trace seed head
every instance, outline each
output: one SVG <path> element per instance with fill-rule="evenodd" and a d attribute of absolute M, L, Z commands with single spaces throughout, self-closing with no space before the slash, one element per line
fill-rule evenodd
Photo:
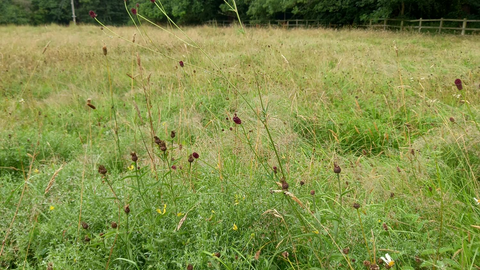
<path fill-rule="evenodd" d="M 452 117 L 449 118 L 450 122 L 454 123 L 455 121 L 456 120 Z"/>
<path fill-rule="evenodd" d="M 96 18 L 97 16 L 97 15 L 94 11 L 90 10 L 89 12 L 89 16 L 93 18 Z"/>
<path fill-rule="evenodd" d="M 105 44 L 102 48 L 102 49 L 104 56 L 107 56 L 107 48 Z"/>
<path fill-rule="evenodd" d="M 215 252 L 217 253 L 214 253 L 214 256 L 218 258 L 220 258 L 220 256 L 221 256 L 219 252 Z"/>
<path fill-rule="evenodd" d="M 118 226 L 116 222 L 112 222 L 111 225 L 112 228 L 115 229 L 118 227 Z"/>
<path fill-rule="evenodd" d="M 282 252 L 282 256 L 286 259 L 289 257 L 289 253 L 287 251 L 283 251 L 285 252 Z"/>
<path fill-rule="evenodd" d="M 177 169 L 175 165 L 172 165 L 171 168 L 172 170 L 176 170 Z"/>
<path fill-rule="evenodd" d="M 130 213 L 130 209 L 129 205 L 126 205 L 124 208 L 124 212 L 128 215 Z"/>
<path fill-rule="evenodd" d="M 179 61 L 180 68 L 181 66 L 183 69 L 184 65 L 184 62 L 183 61 Z"/>
<path fill-rule="evenodd" d="M 192 155 L 195 159 L 198 159 L 199 158 L 199 154 L 197 152 L 193 152 Z"/>
<path fill-rule="evenodd" d="M 89 226 L 86 222 L 82 222 L 81 224 L 83 229 L 88 229 L 89 227 Z"/>
<path fill-rule="evenodd" d="M 335 163 L 334 166 L 334 173 L 339 174 L 341 171 L 341 169 L 339 165 Z"/>
<path fill-rule="evenodd" d="M 300 182 L 301 187 L 302 186 L 306 183 L 302 180 Z"/>
<path fill-rule="evenodd" d="M 354 203 L 353 206 L 355 209 L 359 209 L 360 208 L 360 204 L 358 203 Z"/>
<path fill-rule="evenodd" d="M 131 159 L 133 162 L 137 162 L 138 158 L 137 154 L 135 152 L 131 152 L 130 156 L 131 154 Z"/>
<path fill-rule="evenodd" d="M 98 172 L 103 175 L 105 175 L 107 173 L 107 169 L 102 165 L 99 165 Z"/>
<path fill-rule="evenodd" d="M 90 108 L 95 110 L 97 108 L 92 104 L 91 103 L 91 99 L 89 99 L 91 98 L 87 99 L 87 106 L 91 107 Z"/>
<path fill-rule="evenodd" d="M 193 154 L 191 154 L 190 156 L 189 154 L 188 161 L 190 163 L 192 163 L 194 160 Z"/>
<path fill-rule="evenodd" d="M 154 136 L 154 141 L 158 146 L 161 142 L 161 141 L 159 137 L 158 136 Z"/>
<path fill-rule="evenodd" d="M 455 82 L 455 84 L 458 90 L 462 90 L 463 88 L 462 81 L 460 79 L 456 79 Z"/>
<path fill-rule="evenodd" d="M 284 190 L 288 190 L 289 186 L 289 184 L 285 181 L 283 181 L 282 184 L 282 189 Z"/>
<path fill-rule="evenodd" d="M 149 0 L 153 3 L 155 3 L 155 0 Z M 187 266 L 187 268 L 188 268 L 188 267 Z"/>
<path fill-rule="evenodd" d="M 170 137 L 173 139 L 174 137 L 175 139 L 176 133 L 175 131 L 171 131 Z"/>
<path fill-rule="evenodd" d="M 131 11 L 133 15 L 137 15 L 137 10 L 134 8 L 132 8 Z"/>
<path fill-rule="evenodd" d="M 234 123 L 240 125 L 242 122 L 240 118 L 238 117 L 236 113 L 235 114 L 233 118 Z"/>
<path fill-rule="evenodd" d="M 310 195 L 314 196 L 315 194 L 315 190 L 311 190 L 310 193 Z"/>
<path fill-rule="evenodd" d="M 371 265 L 370 261 L 365 260 L 364 262 L 363 260 L 363 265 L 367 267 L 369 267 Z"/>
<path fill-rule="evenodd" d="M 89 242 L 90 240 L 91 239 L 87 236 L 85 236 L 84 240 L 85 242 Z"/>
<path fill-rule="evenodd" d="M 349 247 L 345 248 L 342 250 L 344 254 L 349 254 L 350 249 L 348 248 Z"/>
<path fill-rule="evenodd" d="M 188 264 L 187 266 L 187 270 L 193 270 L 193 265 L 192 264 Z M 153 4 L 153 2 L 156 0 L 151 0 Z"/>
<path fill-rule="evenodd" d="M 273 166 L 273 170 L 274 174 L 276 174 L 278 170 L 279 169 L 275 166 Z"/>
<path fill-rule="evenodd" d="M 382 223 L 384 224 L 382 225 L 385 231 L 388 231 L 388 227 L 386 223 Z"/>

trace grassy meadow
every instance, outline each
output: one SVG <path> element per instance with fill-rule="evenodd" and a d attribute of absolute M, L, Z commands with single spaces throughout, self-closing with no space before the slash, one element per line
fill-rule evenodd
<path fill-rule="evenodd" d="M 98 26 L 61 27 L 55 25 L 39 27 L 0 27 L 0 211 L 0 269 L 480 269 L 480 208 L 475 198 L 480 199 L 480 37 L 354 30 L 300 29 L 252 29 L 197 27 L 165 31 L 150 27 L 102 28 Z M 381 259 L 388 253 L 394 262 L 388 265 Z M 462 79 L 462 90 L 457 89 L 455 79 Z"/>

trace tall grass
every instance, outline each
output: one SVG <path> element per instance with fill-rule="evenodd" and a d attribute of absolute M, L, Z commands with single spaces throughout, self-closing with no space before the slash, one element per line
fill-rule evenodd
<path fill-rule="evenodd" d="M 3 244 L 0 258 L 1 268 L 102 269 L 321 269 L 373 269 L 385 266 L 380 258 L 389 253 L 398 269 L 474 269 L 479 266 L 478 251 L 479 208 L 473 198 L 479 198 L 477 145 L 478 95 L 480 79 L 478 37 L 439 36 L 350 30 L 300 29 L 295 30 L 218 28 L 200 27 L 162 30 L 149 25 L 137 14 L 142 23 L 130 28 L 80 26 L 75 28 L 49 27 L 4 27 L 0 33 L 3 102 L 0 107 L 6 117 L 0 118 L 1 233 Z M 459 91 L 453 82 L 460 77 L 464 88 Z M 101 50 L 106 44 L 108 61 Z"/>

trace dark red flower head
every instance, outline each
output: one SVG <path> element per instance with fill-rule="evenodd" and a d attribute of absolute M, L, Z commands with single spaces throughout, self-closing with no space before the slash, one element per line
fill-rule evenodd
<path fill-rule="evenodd" d="M 183 61 L 179 61 L 180 68 L 181 66 L 183 69 L 184 65 L 184 62 Z"/>
<path fill-rule="evenodd" d="M 136 7 L 139 8 L 139 3 L 136 3 Z"/>
<path fill-rule="evenodd" d="M 239 125 L 243 122 L 241 120 L 237 115 L 236 113 L 233 118 L 234 123 L 238 124 Z"/>
<path fill-rule="evenodd" d="M 133 15 L 137 15 L 137 10 L 134 8 L 132 8 L 131 11 Z"/>
<path fill-rule="evenodd" d="M 154 0 L 149 0 L 153 3 L 156 1 Z"/>
<path fill-rule="evenodd" d="M 97 15 L 94 11 L 90 10 L 89 13 L 90 17 L 95 18 L 97 17 Z"/>
<path fill-rule="evenodd" d="M 196 159 L 200 158 L 199 157 L 199 154 L 197 152 L 193 152 L 192 156 Z"/>
<path fill-rule="evenodd" d="M 455 84 L 458 89 L 458 90 L 462 90 L 463 89 L 462 82 L 460 79 L 456 79 L 455 82 Z"/>

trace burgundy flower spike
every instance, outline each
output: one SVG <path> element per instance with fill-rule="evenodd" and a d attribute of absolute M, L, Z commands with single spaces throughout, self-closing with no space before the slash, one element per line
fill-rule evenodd
<path fill-rule="evenodd" d="M 89 12 L 89 16 L 93 18 L 96 18 L 97 16 L 97 15 L 94 11 L 90 10 Z"/>
<path fill-rule="evenodd" d="M 455 84 L 458 89 L 458 90 L 462 90 L 463 89 L 462 82 L 460 79 L 456 79 L 455 82 Z"/>

